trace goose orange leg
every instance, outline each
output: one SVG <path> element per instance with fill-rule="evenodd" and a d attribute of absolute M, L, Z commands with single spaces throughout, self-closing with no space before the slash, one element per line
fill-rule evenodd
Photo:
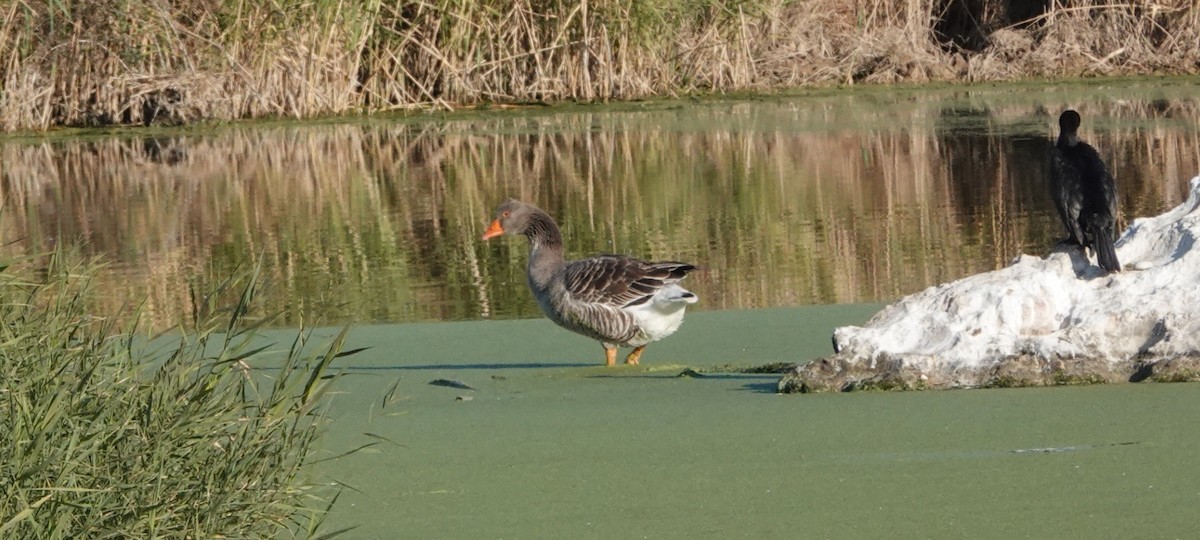
<path fill-rule="evenodd" d="M 639 365 L 640 361 L 640 357 L 646 346 L 642 345 L 634 348 L 629 354 L 626 358 L 625 363 L 629 365 Z"/>
<path fill-rule="evenodd" d="M 606 366 L 611 367 L 616 365 L 617 348 L 605 348 L 606 362 Z"/>

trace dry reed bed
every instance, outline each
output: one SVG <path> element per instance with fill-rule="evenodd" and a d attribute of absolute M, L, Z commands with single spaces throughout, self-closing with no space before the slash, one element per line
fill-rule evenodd
<path fill-rule="evenodd" d="M 5 173 L 0 179 L 0 200 L 5 201 L 4 238 L 23 240 L 9 249 L 38 254 L 60 240 L 85 239 L 89 251 L 115 255 L 118 271 L 105 276 L 103 313 L 119 311 L 130 298 L 145 298 L 144 318 L 159 324 L 191 309 L 192 293 L 246 256 L 263 253 L 265 275 L 282 291 L 307 291 L 288 299 L 282 292 L 263 301 L 286 314 L 285 325 L 327 308 L 335 318 L 400 320 L 474 318 L 499 305 L 529 315 L 537 310 L 522 289 L 493 284 L 523 282 L 520 252 L 482 245 L 476 239 L 496 202 L 512 195 L 558 209 L 572 252 L 614 251 L 701 261 L 710 270 L 696 276 L 694 285 L 709 308 L 876 301 L 907 293 L 927 284 L 1002 265 L 1031 241 L 1057 234 L 1040 221 L 1017 218 L 1045 194 L 1014 182 L 1012 168 L 1027 166 L 994 138 L 950 139 L 920 125 L 941 121 L 926 110 L 850 111 L 879 130 L 791 130 L 787 126 L 838 126 L 849 112 L 807 107 L 789 112 L 738 105 L 730 111 L 697 109 L 656 114 L 621 113 L 515 117 L 436 124 L 229 129 L 216 136 L 7 144 L 0 147 Z M 1141 127 L 1107 132 L 1093 141 L 1115 152 L 1118 170 L 1195 170 L 1200 164 L 1200 137 L 1148 121 Z M 1124 189 L 1139 196 L 1126 207 L 1142 215 L 1177 203 L 1180 195 L 1167 176 L 1122 177 Z M 756 114 L 776 118 L 777 128 L 688 131 L 676 123 L 694 119 L 714 125 L 764 123 Z M 991 107 L 991 122 L 1032 114 L 1028 106 Z M 1112 101 L 1098 115 L 1149 114 Z M 1174 114 L 1200 116 L 1196 103 L 1180 101 Z M 829 160 L 830 154 L 862 157 Z"/>
<path fill-rule="evenodd" d="M 1190 0 L 1050 0 L 1039 3 L 932 0 L 721 0 L 664 2 L 564 0 L 405 1 L 271 0 L 264 2 L 77 0 L 20 0 L 0 9 L 0 131 L 45 129 L 54 126 L 271 117 L 296 117 L 420 107 L 450 108 L 492 102 L 629 99 L 695 92 L 719 92 L 864 82 L 1001 80 L 1014 78 L 1200 72 L 1200 7 Z"/>

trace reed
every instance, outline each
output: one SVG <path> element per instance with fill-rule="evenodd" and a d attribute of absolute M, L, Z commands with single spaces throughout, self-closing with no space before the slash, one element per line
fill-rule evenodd
<path fill-rule="evenodd" d="M 260 284 L 255 271 L 228 281 L 200 299 L 190 330 L 146 341 L 111 317 L 97 317 L 87 308 L 96 269 L 92 264 L 74 264 L 60 251 L 39 264 L 42 272 L 32 273 L 25 261 L 0 270 L 0 438 L 0 537 L 29 539 L 88 538 L 271 538 L 290 535 L 311 537 L 337 494 L 312 483 L 304 473 L 323 425 L 328 363 L 339 354 L 341 336 L 317 354 L 307 353 L 307 334 L 301 333 L 285 352 L 272 358 L 252 333 L 265 321 L 255 320 Z M 228 296 L 235 300 L 225 308 L 221 300 Z"/>
<path fill-rule="evenodd" d="M 758 91 L 797 86 L 916 81 L 972 81 L 1038 77 L 1197 72 L 1200 61 L 1200 7 L 1190 0 L 1049 0 L 1042 2 L 1009 2 L 1001 0 L 663 0 L 658 2 L 569 0 L 367 0 L 268 0 L 260 3 L 213 0 L 20 0 L 0 9 L 0 131 L 35 130 L 64 125 L 100 125 L 274 117 L 298 117 L 417 108 L 455 108 L 490 103 L 619 100 L 700 92 Z"/>
<path fill-rule="evenodd" d="M 571 256 L 613 252 L 700 262 L 707 270 L 688 279 L 707 309 L 887 301 L 936 283 L 1004 266 L 1019 253 L 1041 253 L 1060 228 L 1043 186 L 1046 147 L 1017 148 L 1053 136 L 1056 110 L 1076 106 L 1090 119 L 1116 118 L 1120 129 L 1087 123 L 1085 137 L 1102 149 L 1118 176 L 1126 219 L 1156 214 L 1183 200 L 1187 181 L 1200 166 L 1200 104 L 1185 84 L 1144 95 L 1113 91 L 1078 100 L 1078 88 L 1051 87 L 1034 103 L 993 92 L 965 102 L 953 91 L 887 98 L 904 104 L 878 103 L 879 93 L 807 99 L 801 107 L 739 102 L 631 112 L 597 111 L 545 114 L 502 114 L 444 122 L 374 122 L 316 126 L 232 127 L 212 133 L 0 144 L 6 174 L 0 181 L 5 216 L 0 231 L 10 253 L 42 253 L 61 241 L 82 241 L 88 253 L 110 256 L 111 270 L 101 274 L 93 312 L 115 314 L 128 309 L 128 298 L 145 298 L 140 317 L 153 328 L 167 327 L 195 307 L 192 291 L 210 289 L 246 257 L 263 254 L 263 276 L 274 285 L 259 298 L 267 310 L 282 312 L 278 324 L 298 326 L 317 312 L 335 321 L 415 321 L 534 316 L 540 313 L 523 285 L 523 245 L 477 241 L 497 202 L 515 196 L 551 209 L 561 221 Z M 946 110 L 948 101 L 975 110 L 977 129 L 959 130 L 960 110 Z M 1031 121 L 1027 138 L 1006 135 Z"/>

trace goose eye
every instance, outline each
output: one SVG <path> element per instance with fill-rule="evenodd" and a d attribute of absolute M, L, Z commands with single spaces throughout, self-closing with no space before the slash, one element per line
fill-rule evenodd
<path fill-rule="evenodd" d="M 506 218 L 510 216 L 510 211 L 505 211 L 502 213 L 502 217 Z"/>

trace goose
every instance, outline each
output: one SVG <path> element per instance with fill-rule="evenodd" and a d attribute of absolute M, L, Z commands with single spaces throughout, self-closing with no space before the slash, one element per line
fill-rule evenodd
<path fill-rule="evenodd" d="M 1100 266 L 1107 272 L 1117 272 L 1122 270 L 1115 251 L 1115 215 L 1117 211 L 1117 196 L 1114 180 L 1098 153 L 1093 147 L 1079 139 L 1077 132 L 1081 122 L 1080 114 L 1073 110 L 1066 110 L 1059 117 L 1060 133 L 1056 142 L 1051 173 L 1053 199 L 1060 217 L 1068 233 L 1067 243 L 1080 245 L 1095 252 Z"/>
<path fill-rule="evenodd" d="M 529 239 L 530 253 L 527 268 L 528 284 L 542 312 L 557 325 L 600 342 L 605 350 L 605 366 L 615 366 L 618 346 L 634 347 L 625 359 L 626 364 L 637 365 L 646 346 L 675 332 L 682 323 L 686 306 L 697 302 L 699 297 L 677 284 L 697 266 L 681 262 L 650 262 L 626 256 L 607 254 L 571 261 L 566 261 L 560 229 L 550 215 L 534 205 L 511 199 L 497 207 L 494 219 L 482 237 L 484 241 L 504 235 L 524 235 Z"/>

